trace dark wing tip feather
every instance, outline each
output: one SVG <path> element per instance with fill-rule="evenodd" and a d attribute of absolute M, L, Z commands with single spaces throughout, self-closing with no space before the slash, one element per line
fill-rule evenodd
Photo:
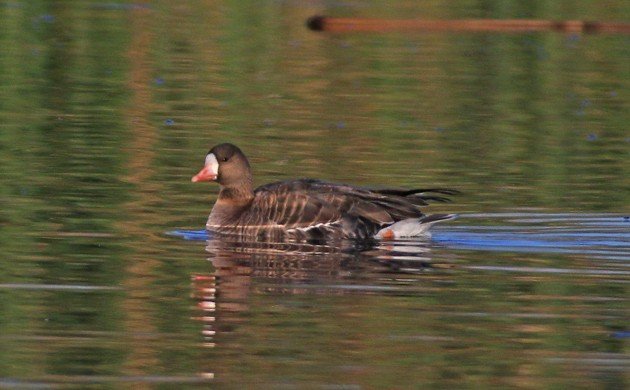
<path fill-rule="evenodd" d="M 457 190 L 453 189 L 443 188 L 433 188 L 429 189 L 414 189 L 409 191 L 413 194 L 424 193 L 437 193 L 447 195 L 452 195 L 450 196 L 461 194 L 461 192 Z"/>
<path fill-rule="evenodd" d="M 461 193 L 460 191 L 454 189 L 440 188 L 431 188 L 427 189 L 412 189 L 408 190 L 392 189 L 376 189 L 372 191 L 385 195 L 407 196 L 419 194 L 430 193 L 437 193 L 447 195 L 457 195 Z"/>
<path fill-rule="evenodd" d="M 437 202 L 446 203 L 450 203 L 452 199 L 448 198 L 439 196 L 437 196 L 419 195 L 418 197 L 424 201 L 427 202 L 433 201 Z"/>
<path fill-rule="evenodd" d="M 458 218 L 458 214 L 431 214 L 433 215 L 428 215 L 421 219 L 421 223 L 429 223 L 441 221 L 446 220 L 453 220 Z"/>
<path fill-rule="evenodd" d="M 429 188 L 427 189 L 412 189 L 408 190 L 388 189 L 383 189 L 375 190 L 373 191 L 383 195 L 398 196 L 407 198 L 413 203 L 419 205 L 427 205 L 431 201 L 447 203 L 452 201 L 448 198 L 443 196 L 435 195 L 436 194 L 452 196 L 460 194 L 460 191 L 454 189 L 440 188 Z"/>

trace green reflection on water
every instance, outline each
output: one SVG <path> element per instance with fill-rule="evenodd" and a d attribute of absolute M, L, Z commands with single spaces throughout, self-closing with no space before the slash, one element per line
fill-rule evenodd
<path fill-rule="evenodd" d="M 342 384 L 382 387 L 427 384 L 445 388 L 454 384 L 520 386 L 621 385 L 628 376 L 607 368 L 589 370 L 575 362 L 565 371 L 547 363 L 551 357 L 583 358 L 586 353 L 627 353 L 627 342 L 605 336 L 627 324 L 627 287 L 611 278 L 438 272 L 437 276 L 413 276 L 401 293 L 271 291 L 286 281 L 279 277 L 241 276 L 240 306 L 228 306 L 213 349 L 200 348 L 202 323 L 191 295 L 190 274 L 215 272 L 200 244 L 177 242 L 162 235 L 171 228 L 202 226 L 217 188 L 189 184 L 210 145 L 227 140 L 240 144 L 254 163 L 257 183 L 292 177 L 314 177 L 363 185 L 448 186 L 464 191 L 454 204 L 436 206 L 433 211 L 474 212 L 531 209 L 547 212 L 629 212 L 628 48 L 626 36 L 403 34 L 333 36 L 308 32 L 302 22 L 313 13 L 371 17 L 522 17 L 564 19 L 628 19 L 628 6 L 619 0 L 602 7 L 592 2 L 464 2 L 457 7 L 441 2 L 376 2 L 366 6 L 331 4 L 325 10 L 309 3 L 242 3 L 164 2 L 135 7 L 123 2 L 0 2 L 0 89 L 0 207 L 1 283 L 116 287 L 107 291 L 0 290 L 0 377 L 45 379 L 50 375 L 174 375 L 216 371 L 224 382 Z M 455 264 L 514 264 L 570 268 L 591 267 L 592 259 L 573 256 L 454 252 Z M 362 270 L 331 265 L 331 277 L 315 280 L 334 285 L 348 273 L 351 281 L 377 287 L 397 279 Z M 513 317 L 513 313 L 551 314 L 550 318 Z M 301 271 L 313 279 L 312 268 Z"/>

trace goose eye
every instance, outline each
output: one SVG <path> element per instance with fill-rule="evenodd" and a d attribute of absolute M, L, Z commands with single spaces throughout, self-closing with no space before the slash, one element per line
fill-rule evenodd
<path fill-rule="evenodd" d="M 227 157 L 224 157 L 220 160 L 224 162 L 228 161 L 228 158 Z"/>

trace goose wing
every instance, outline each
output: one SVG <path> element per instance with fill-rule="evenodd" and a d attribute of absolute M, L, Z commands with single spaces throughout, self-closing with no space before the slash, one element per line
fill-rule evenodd
<path fill-rule="evenodd" d="M 254 200 L 251 207 L 251 214 L 257 215 L 259 219 L 258 224 L 280 227 L 285 229 L 304 228 L 315 225 L 322 224 L 330 224 L 338 222 L 342 219 L 343 215 L 342 211 L 336 208 L 331 204 L 320 198 L 316 194 L 279 187 L 275 188 L 260 189 L 256 190 Z"/>
<path fill-rule="evenodd" d="M 425 189 L 395 189 L 389 188 L 377 189 L 363 188 L 340 184 L 331 183 L 312 179 L 304 179 L 271 184 L 268 188 L 277 188 L 286 191 L 296 191 L 316 194 L 317 198 L 333 205 L 344 212 L 358 215 L 382 224 L 408 218 L 423 217 L 419 207 L 428 205 L 430 201 L 445 202 L 451 201 L 446 196 L 459 194 L 456 190 L 439 188 Z"/>
<path fill-rule="evenodd" d="M 245 223 L 279 228 L 289 231 L 307 232 L 312 236 L 334 233 L 347 237 L 370 237 L 383 227 L 408 218 L 419 218 L 423 216 L 418 206 L 426 204 L 428 196 L 423 194 L 427 190 L 372 190 L 308 179 L 303 179 L 269 184 L 256 189 L 249 218 Z"/>

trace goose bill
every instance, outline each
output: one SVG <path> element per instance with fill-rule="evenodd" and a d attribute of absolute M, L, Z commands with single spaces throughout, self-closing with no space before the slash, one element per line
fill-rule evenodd
<path fill-rule="evenodd" d="M 204 168 L 196 175 L 191 179 L 192 182 L 209 181 L 213 181 L 217 179 L 218 171 L 218 162 L 216 158 L 213 153 L 207 155 Z"/>

